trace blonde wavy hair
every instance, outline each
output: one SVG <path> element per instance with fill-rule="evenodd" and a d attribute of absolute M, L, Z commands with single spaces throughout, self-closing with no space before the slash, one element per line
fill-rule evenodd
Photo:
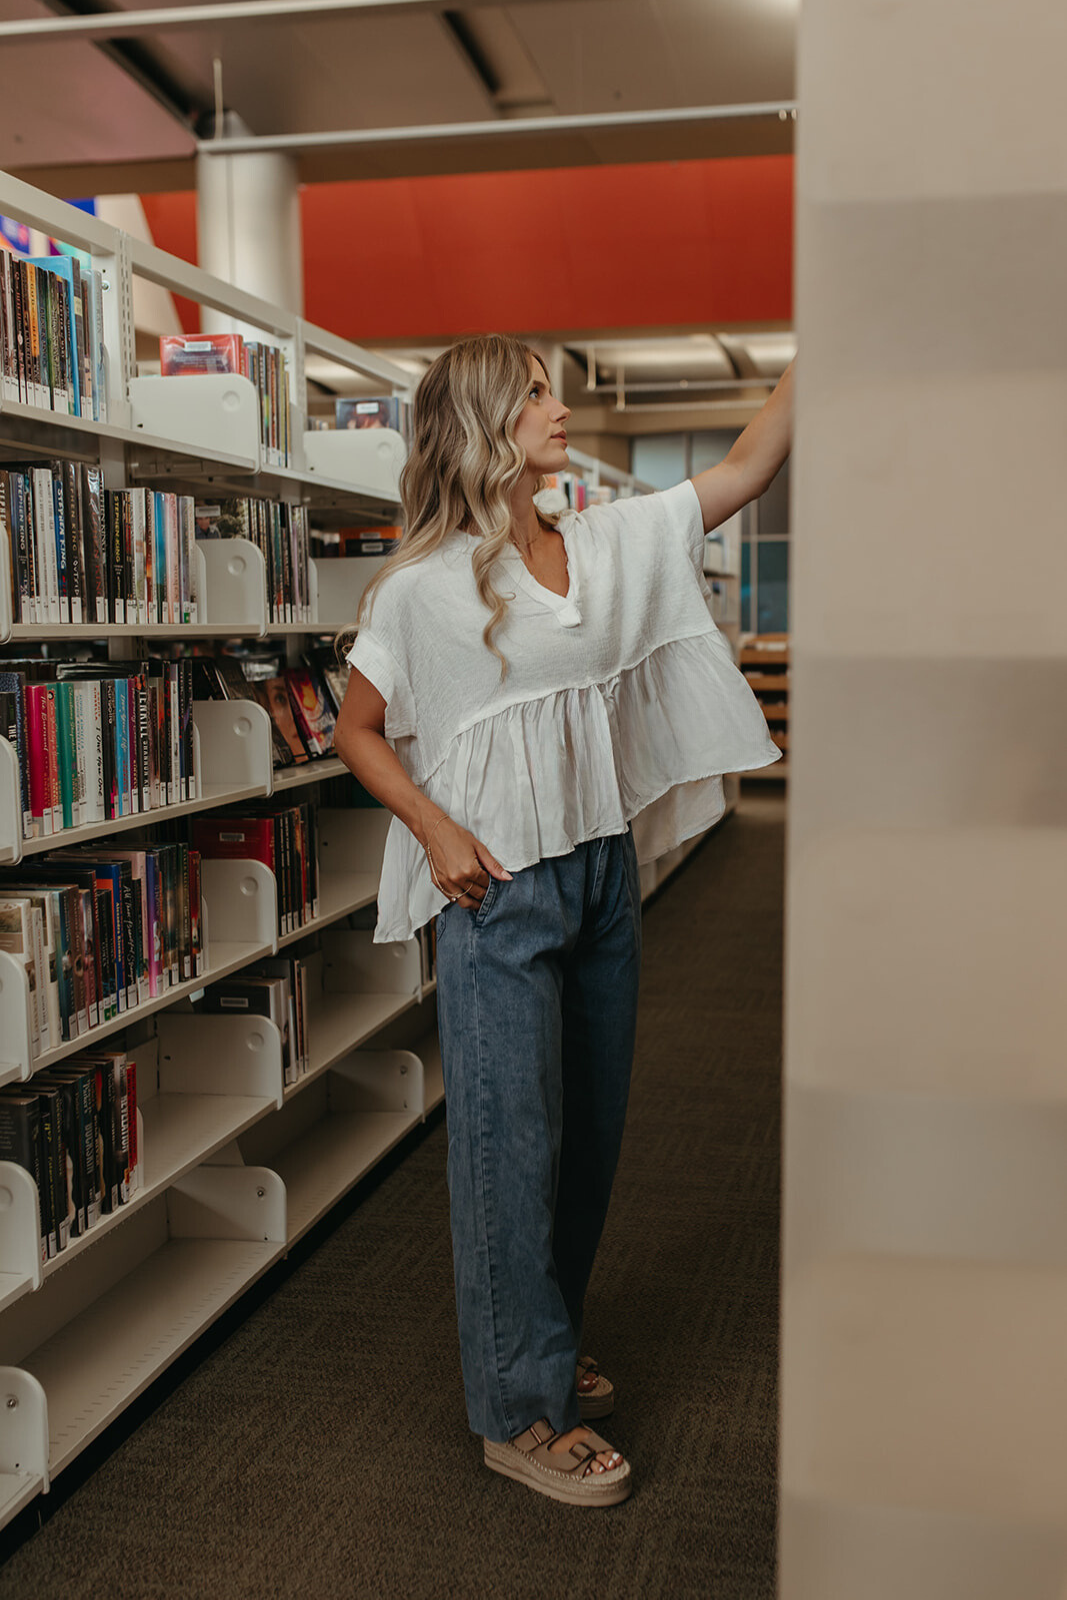
<path fill-rule="evenodd" d="M 396 549 L 362 594 L 356 627 L 369 620 L 377 588 L 394 571 L 425 559 L 458 529 L 478 536 L 471 560 L 478 593 L 490 614 L 483 632 L 484 643 L 500 661 L 503 678 L 508 664 L 492 640 L 506 613 L 507 600 L 493 585 L 491 571 L 509 539 L 511 526 L 510 498 L 526 467 L 525 452 L 515 443 L 514 430 L 531 390 L 531 358 L 544 369 L 544 362 L 530 346 L 510 336 L 488 335 L 457 343 L 435 360 L 419 382 L 414 401 L 413 442 L 399 481 L 404 531 Z M 538 512 L 543 522 L 552 528 L 557 518 Z"/>

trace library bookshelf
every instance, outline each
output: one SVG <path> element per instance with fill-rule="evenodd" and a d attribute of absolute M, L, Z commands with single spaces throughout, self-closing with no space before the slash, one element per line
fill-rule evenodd
<path fill-rule="evenodd" d="M 367 915 L 377 896 L 388 816 L 379 809 L 324 804 L 318 808 L 319 895 L 314 915 L 282 933 L 280 875 L 261 861 L 203 859 L 201 890 L 202 964 L 196 973 L 141 996 L 76 1036 L 35 1045 L 28 969 L 12 952 L 0 949 L 0 1086 L 29 1085 L 37 1074 L 120 1039 L 137 1060 L 135 1143 L 141 1159 L 127 1199 L 49 1258 L 42 1258 L 40 1199 L 32 1176 L 12 1160 L 0 1167 L 0 1527 L 22 1510 L 352 1187 L 419 1125 L 444 1097 L 432 978 L 419 942 L 375 947 Z M 396 445 L 356 430 L 326 446 L 307 428 L 305 354 L 324 354 L 397 393 L 409 388 L 407 371 L 1 174 L 0 211 L 86 253 L 100 274 L 107 421 L 61 414 L 0 389 L 0 464 L 74 462 L 98 471 L 105 489 L 257 499 L 305 508 L 320 527 L 397 518 Z M 24 621 L 15 608 L 6 528 L 0 542 L 0 668 L 13 650 L 99 645 L 113 661 L 159 648 L 264 641 L 296 661 L 303 644 L 349 626 L 379 559 L 307 560 L 306 612 L 299 622 L 273 619 L 263 548 L 244 538 L 198 541 L 189 548 L 189 580 L 197 598 L 196 621 Z M 292 805 L 346 771 L 333 756 L 276 771 L 270 717 L 252 700 L 192 701 L 190 773 L 182 799 L 27 837 L 19 756 L 13 740 L 0 736 L 0 866 L 30 878 L 49 851 L 96 842 L 113 848 L 184 821 L 280 797 Z M 141 276 L 224 314 L 285 352 L 293 443 L 286 466 L 266 454 L 254 386 L 238 375 L 140 376 L 134 357 L 133 284 Z M 205 1013 L 194 1004 L 205 989 L 283 951 L 300 950 L 308 985 L 304 1070 L 294 1072 L 276 1022 L 259 1014 Z M 691 844 L 645 875 L 646 894 L 680 863 Z"/>
<path fill-rule="evenodd" d="M 764 713 L 771 739 L 783 753 L 783 759 L 769 767 L 745 775 L 750 778 L 784 779 L 788 777 L 790 742 L 790 662 L 789 635 L 785 633 L 769 633 L 745 637 L 739 653 L 739 664 Z"/>

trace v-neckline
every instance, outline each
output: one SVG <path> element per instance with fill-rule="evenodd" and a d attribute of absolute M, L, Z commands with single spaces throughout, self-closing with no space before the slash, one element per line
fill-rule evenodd
<path fill-rule="evenodd" d="M 516 580 L 531 598 L 535 599 L 555 614 L 560 625 L 566 627 L 579 625 L 582 619 L 578 604 L 578 582 L 574 567 L 573 553 L 567 546 L 566 534 L 560 529 L 567 566 L 568 586 L 566 594 L 562 595 L 540 583 L 523 560 L 520 550 L 510 541 L 502 552 L 502 558 L 510 568 Z"/>

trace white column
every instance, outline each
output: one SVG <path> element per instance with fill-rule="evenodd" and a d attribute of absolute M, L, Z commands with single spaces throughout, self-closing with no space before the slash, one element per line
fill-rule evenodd
<path fill-rule="evenodd" d="M 1067 1589 L 1067 585 L 1063 466 L 1067 421 L 1067 157 L 1061 116 L 1067 13 L 1063 0 L 805 0 L 800 13 L 797 248 L 799 427 L 794 475 L 793 714 L 788 895 L 781 1591 L 784 1600 L 1065 1600 Z"/>
<path fill-rule="evenodd" d="M 205 270 L 290 311 L 303 315 L 302 237 L 297 160 L 289 154 L 270 151 L 229 155 L 197 155 L 197 212 L 199 265 Z M 229 317 L 205 308 L 203 315 L 204 331 L 225 331 L 234 325 Z M 225 113 L 224 136 L 237 137 L 248 131 L 234 112 Z"/>

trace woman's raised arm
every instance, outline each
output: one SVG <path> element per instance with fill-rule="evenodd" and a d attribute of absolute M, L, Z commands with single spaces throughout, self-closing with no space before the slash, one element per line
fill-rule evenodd
<path fill-rule="evenodd" d="M 791 447 L 793 418 L 793 377 L 795 362 L 791 362 L 770 397 L 740 435 L 723 461 L 692 479 L 701 504 L 705 532 L 709 532 L 765 491 L 788 455 Z"/>

